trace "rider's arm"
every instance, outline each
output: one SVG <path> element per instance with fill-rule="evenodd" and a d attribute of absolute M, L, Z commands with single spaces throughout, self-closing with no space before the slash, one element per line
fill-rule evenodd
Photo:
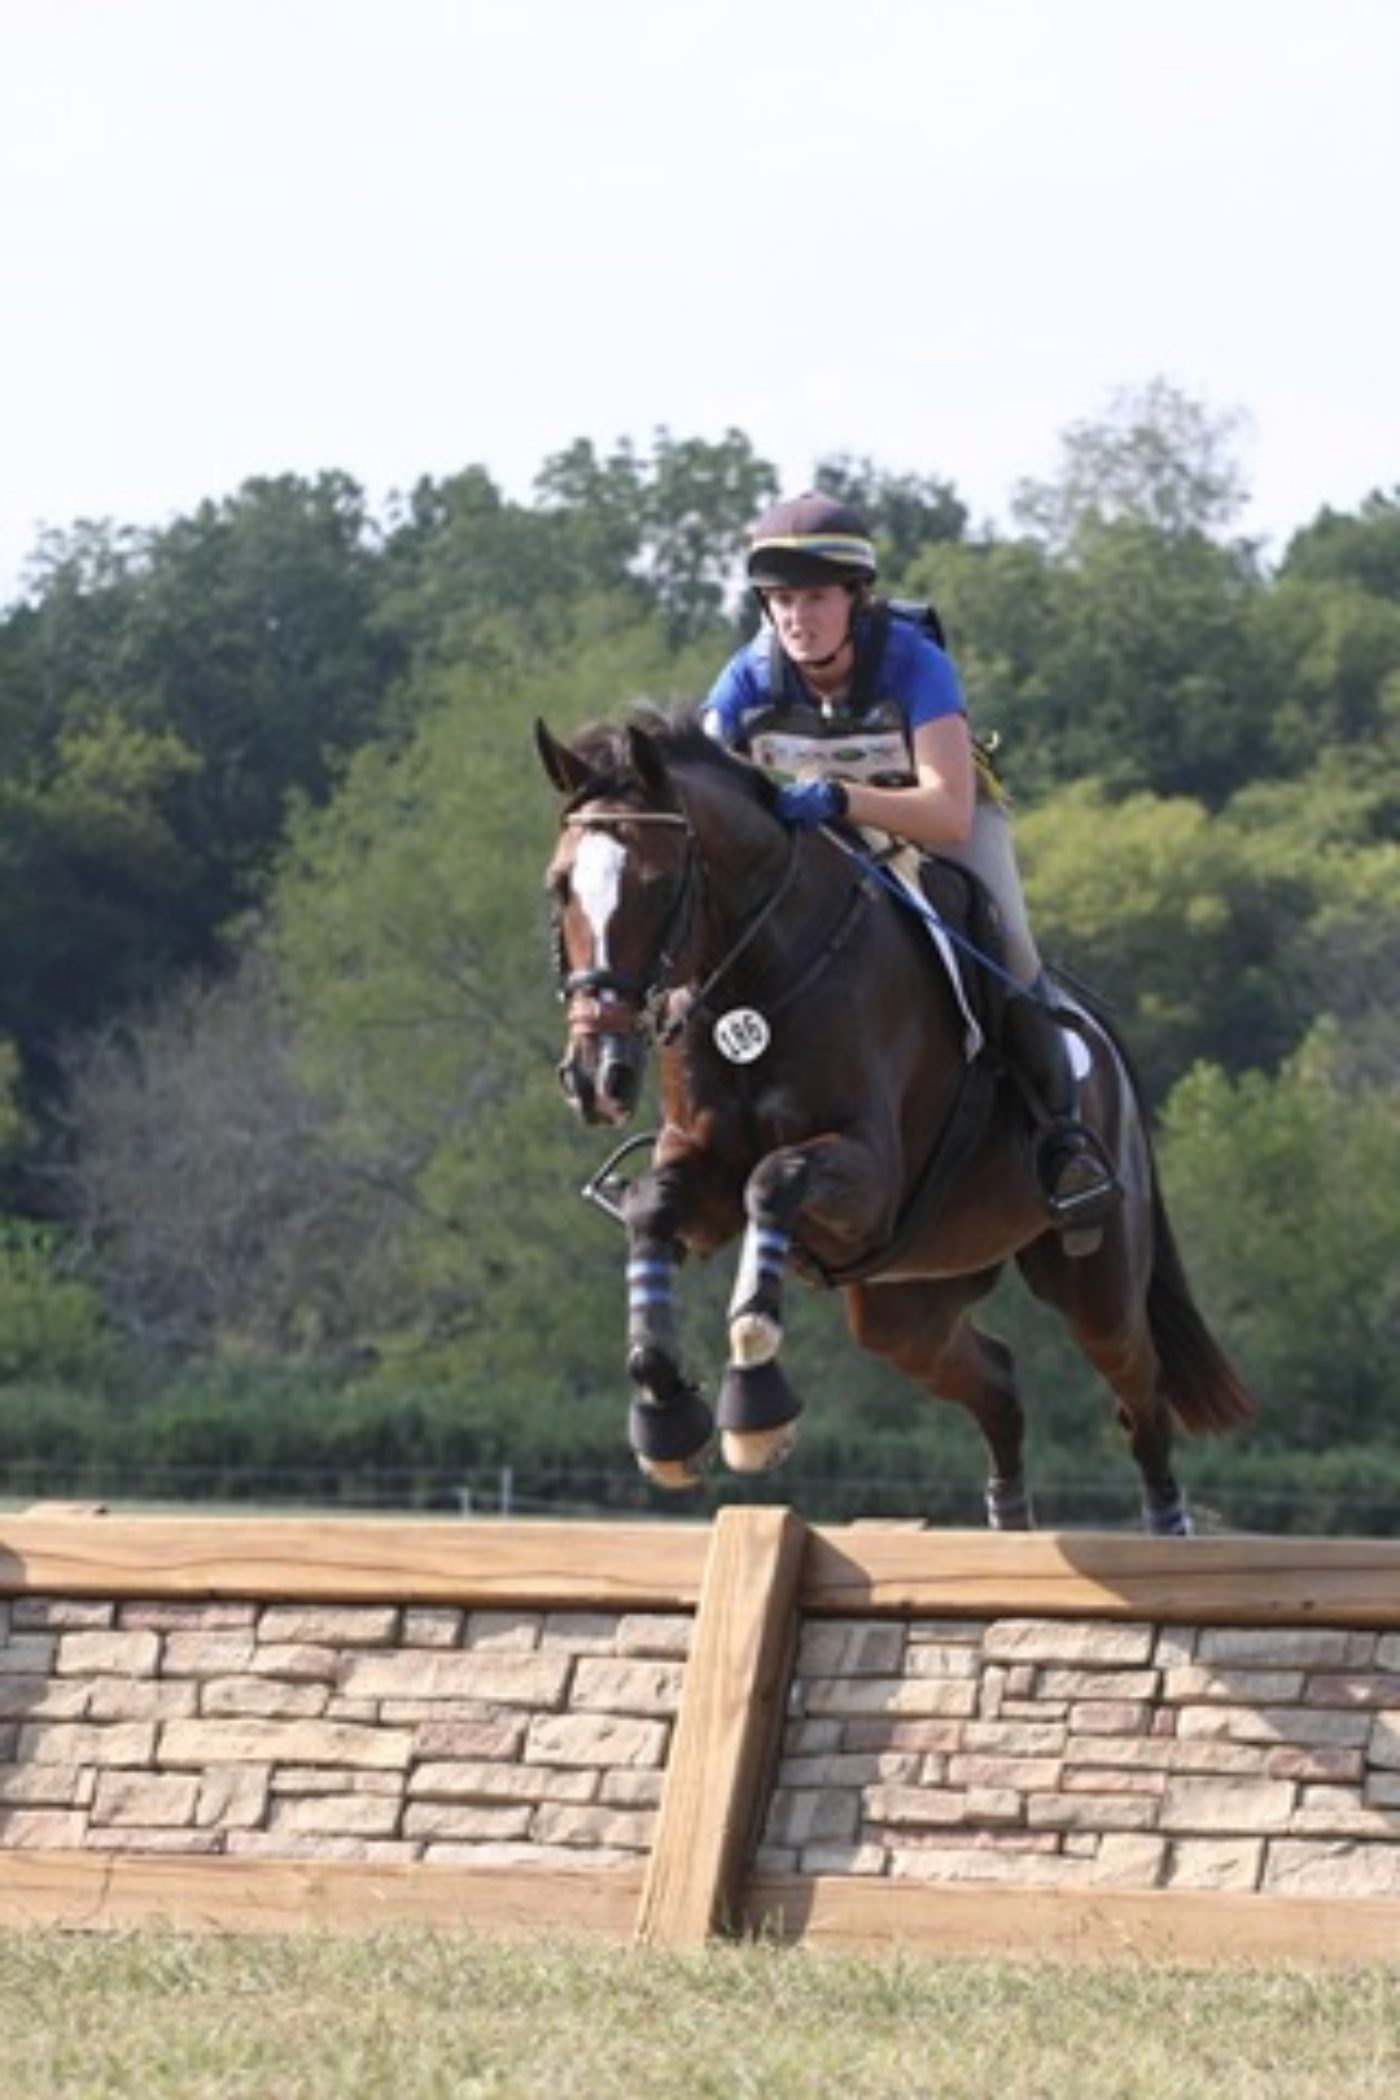
<path fill-rule="evenodd" d="M 959 845 L 969 837 L 975 812 L 976 784 L 971 735 L 965 713 L 946 713 L 921 723 L 913 732 L 912 749 L 916 779 L 909 787 L 884 787 L 846 780 L 847 814 L 852 822 L 877 828 L 929 850 Z"/>
<path fill-rule="evenodd" d="M 700 721 L 709 734 L 733 749 L 742 749 L 745 743 L 745 718 L 767 698 L 761 689 L 754 647 L 750 645 L 736 654 L 720 673 L 702 705 Z"/>

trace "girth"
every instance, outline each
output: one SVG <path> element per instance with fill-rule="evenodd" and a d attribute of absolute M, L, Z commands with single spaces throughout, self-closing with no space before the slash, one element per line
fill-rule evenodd
<path fill-rule="evenodd" d="M 949 1192 L 986 1131 L 1000 1076 L 998 1066 L 983 1052 L 965 1065 L 957 1094 L 885 1245 L 844 1264 L 826 1265 L 798 1240 L 792 1244 L 792 1265 L 810 1282 L 832 1288 L 872 1280 L 889 1272 Z"/>

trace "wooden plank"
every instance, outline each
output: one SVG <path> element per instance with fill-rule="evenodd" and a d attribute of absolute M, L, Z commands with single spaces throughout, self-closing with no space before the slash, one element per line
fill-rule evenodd
<path fill-rule="evenodd" d="M 896 1882 L 858 1877 L 763 1874 L 752 1879 L 743 1904 L 746 1927 L 821 1950 L 890 1950 L 934 1957 L 991 1955 L 1040 1960 L 1132 1960 L 1211 1968 L 1226 1963 L 1282 1963 L 1309 1968 L 1395 1960 L 1400 1952 L 1400 1901 L 1385 1899 L 1277 1897 L 1222 1891 L 1099 1891 Z"/>
<path fill-rule="evenodd" d="M 34 1593 L 88 1597 L 452 1603 L 485 1606 L 671 1610 L 695 1607 L 709 1549 L 709 1528 L 684 1524 L 373 1520 L 360 1518 L 82 1517 L 25 1514 L 0 1518 L 0 1595 Z"/>
<path fill-rule="evenodd" d="M 510 1869 L 423 1865 L 379 1866 L 343 1861 L 290 1861 L 22 1851 L 0 1855 L 0 1913 L 7 1929 L 38 1926 L 99 1931 L 155 1924 L 171 1929 L 226 1932 L 363 1931 L 407 1923 L 447 1929 L 471 1924 L 500 1937 L 586 1934 L 626 1942 L 632 1932 L 641 1880 L 640 1866 L 602 1870 Z"/>
<path fill-rule="evenodd" d="M 778 1508 L 726 1508 L 717 1516 L 637 1924 L 637 1938 L 646 1945 L 692 1947 L 737 1916 L 743 1868 L 756 1835 L 763 1794 L 784 1710 L 796 1631 L 795 1603 L 807 1528 L 792 1511 Z"/>
<path fill-rule="evenodd" d="M 1160 1539 L 1112 1533 L 914 1532 L 858 1527 L 812 1529 L 802 1584 L 802 1609 L 813 1613 L 1118 1618 L 1143 1618 L 1168 1623 L 1238 1623 L 1254 1625 L 1338 1625 L 1357 1628 L 1400 1626 L 1400 1541 L 1249 1536 Z"/>

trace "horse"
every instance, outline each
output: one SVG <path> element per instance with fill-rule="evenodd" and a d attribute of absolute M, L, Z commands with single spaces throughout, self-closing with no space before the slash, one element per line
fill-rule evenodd
<path fill-rule="evenodd" d="M 633 1121 L 653 1054 L 662 1127 L 612 1156 L 651 1144 L 650 1162 L 630 1181 L 606 1171 L 592 1191 L 626 1229 L 630 1445 L 643 1472 L 664 1489 L 692 1487 L 715 1449 L 737 1473 L 766 1471 L 791 1449 L 802 1404 L 780 1364 L 786 1272 L 841 1293 L 850 1335 L 932 1397 L 961 1404 L 979 1430 L 988 1463 L 984 1516 L 994 1530 L 1027 1529 L 1035 1520 L 1024 1468 L 1024 1415 L 1011 1350 L 970 1316 L 1009 1262 L 1059 1318 L 1111 1392 L 1141 1481 L 1142 1524 L 1152 1535 L 1187 1535 L 1192 1519 L 1172 1467 L 1173 1423 L 1192 1433 L 1232 1431 L 1253 1417 L 1256 1401 L 1195 1305 L 1162 1197 L 1142 1093 L 1116 1029 L 1086 992 L 1063 990 L 1082 1048 L 1082 1115 L 1114 1163 L 1122 1197 L 1097 1232 L 1073 1235 L 1047 1213 L 1034 1179 L 1029 1105 L 989 1033 L 973 1048 L 969 1008 L 916 913 L 899 901 L 860 838 L 837 827 L 795 831 L 778 818 L 772 780 L 706 734 L 693 710 L 638 706 L 562 741 L 538 721 L 537 753 L 563 805 L 546 879 L 566 1037 L 559 1082 L 580 1122 L 619 1128 Z M 707 1257 L 740 1242 L 727 1318 L 728 1360 L 714 1408 L 682 1364 L 676 1297 L 678 1269 L 687 1256 Z"/>

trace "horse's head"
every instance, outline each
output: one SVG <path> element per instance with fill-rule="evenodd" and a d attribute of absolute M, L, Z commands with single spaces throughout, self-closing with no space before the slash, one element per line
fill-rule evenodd
<path fill-rule="evenodd" d="M 637 1107 L 648 1046 L 660 1032 L 669 995 L 675 988 L 695 914 L 699 867 L 693 828 L 655 739 L 641 726 L 586 732 L 571 747 L 560 743 L 542 722 L 536 724 L 536 741 L 546 773 L 564 799 L 559 838 L 545 878 L 552 905 L 556 967 L 567 1016 L 567 1042 L 558 1075 L 569 1103 L 584 1122 L 623 1124 Z"/>

